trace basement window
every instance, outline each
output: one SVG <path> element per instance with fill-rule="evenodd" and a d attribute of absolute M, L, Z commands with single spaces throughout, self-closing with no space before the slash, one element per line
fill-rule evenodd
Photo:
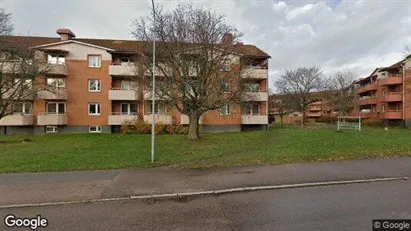
<path fill-rule="evenodd" d="M 101 133 L 101 126 L 99 125 L 92 125 L 90 126 L 89 127 L 89 132 L 92 133 Z"/>
<path fill-rule="evenodd" d="M 45 132 L 48 133 L 57 133 L 58 131 L 58 127 L 56 126 L 46 126 L 46 128 Z"/>

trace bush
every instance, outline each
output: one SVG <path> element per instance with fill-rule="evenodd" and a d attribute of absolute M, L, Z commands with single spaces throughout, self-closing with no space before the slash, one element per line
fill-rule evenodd
<path fill-rule="evenodd" d="M 361 124 L 364 126 L 379 127 L 385 126 L 384 125 L 384 124 L 382 120 L 376 119 L 365 119 L 361 121 Z"/>
<path fill-rule="evenodd" d="M 121 130 L 123 134 L 150 134 L 151 132 L 151 124 L 148 124 L 143 121 L 133 120 L 127 120 L 129 121 L 124 121 L 121 126 Z M 161 123 L 157 124 L 156 124 L 155 130 L 157 135 L 166 134 L 180 134 L 178 135 L 188 134 L 188 128 L 187 126 L 177 125 L 165 125 Z"/>

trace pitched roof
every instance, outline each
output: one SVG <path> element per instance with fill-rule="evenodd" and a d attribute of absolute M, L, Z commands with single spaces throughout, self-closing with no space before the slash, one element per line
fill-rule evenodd
<path fill-rule="evenodd" d="M 146 41 L 126 40 L 104 39 L 82 38 L 73 38 L 72 40 L 90 44 L 97 46 L 109 48 L 115 50 L 115 52 L 138 52 L 142 51 L 143 47 L 146 47 L 151 43 Z M 62 40 L 57 37 L 44 37 L 22 36 L 0 36 L 0 49 L 16 49 L 14 48 L 26 49 L 37 46 L 53 43 L 59 42 Z M 233 47 L 232 51 L 238 53 L 249 56 L 259 57 L 266 58 L 271 58 L 269 55 L 257 47 L 253 45 L 243 44 L 245 45 L 235 44 Z"/>

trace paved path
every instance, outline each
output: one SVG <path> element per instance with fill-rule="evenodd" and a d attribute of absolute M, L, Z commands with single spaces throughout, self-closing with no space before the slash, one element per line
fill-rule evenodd
<path fill-rule="evenodd" d="M 251 186 L 315 182 L 324 181 L 351 180 L 391 177 L 411 177 L 411 158 L 399 158 L 398 159 L 368 160 L 299 164 L 292 164 L 272 166 L 239 167 L 231 168 L 214 168 L 203 170 L 187 170 L 168 167 L 145 169 L 133 169 L 104 171 L 45 173 L 9 174 L 0 174 L 0 205 L 82 200 L 88 200 L 104 198 L 126 197 L 133 195 L 138 195 L 215 190 Z"/>
<path fill-rule="evenodd" d="M 0 218 L 2 219 L 8 214 L 14 214 L 20 217 L 33 217 L 40 215 L 48 219 L 50 225 L 45 229 L 38 230 L 80 231 L 145 230 L 297 230 L 317 231 L 326 230 L 343 231 L 372 230 L 372 219 L 390 218 L 403 219 L 411 219 L 411 180 L 407 181 L 399 181 L 346 185 L 287 189 L 228 194 L 219 196 L 205 196 L 186 201 L 170 201 L 144 202 L 136 200 L 131 200 L 52 206 L 4 209 L 0 209 Z M 8 231 L 1 220 L 0 230 Z M 18 231 L 23 229 L 9 229 Z"/>

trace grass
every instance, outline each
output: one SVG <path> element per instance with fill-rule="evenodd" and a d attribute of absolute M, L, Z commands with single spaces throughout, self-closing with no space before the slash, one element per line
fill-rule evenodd
<path fill-rule="evenodd" d="M 290 163 L 371 158 L 384 158 L 404 156 L 411 156 L 411 131 L 407 129 L 391 129 L 387 131 L 375 128 L 367 128 L 360 132 L 354 131 L 347 131 L 339 132 L 327 129 L 307 129 L 271 127 L 269 132 L 252 132 L 216 134 L 203 134 L 201 141 L 190 141 L 184 136 L 157 136 L 156 162 L 153 166 L 150 162 L 150 135 L 96 134 L 54 135 L 38 135 L 0 136 L 0 173 L 17 172 L 60 171 L 108 169 L 135 167 L 148 167 L 168 165 L 176 165 L 183 168 L 200 168 L 222 166 L 234 166 Z M 25 138 L 29 138 L 32 142 L 22 142 Z"/>

